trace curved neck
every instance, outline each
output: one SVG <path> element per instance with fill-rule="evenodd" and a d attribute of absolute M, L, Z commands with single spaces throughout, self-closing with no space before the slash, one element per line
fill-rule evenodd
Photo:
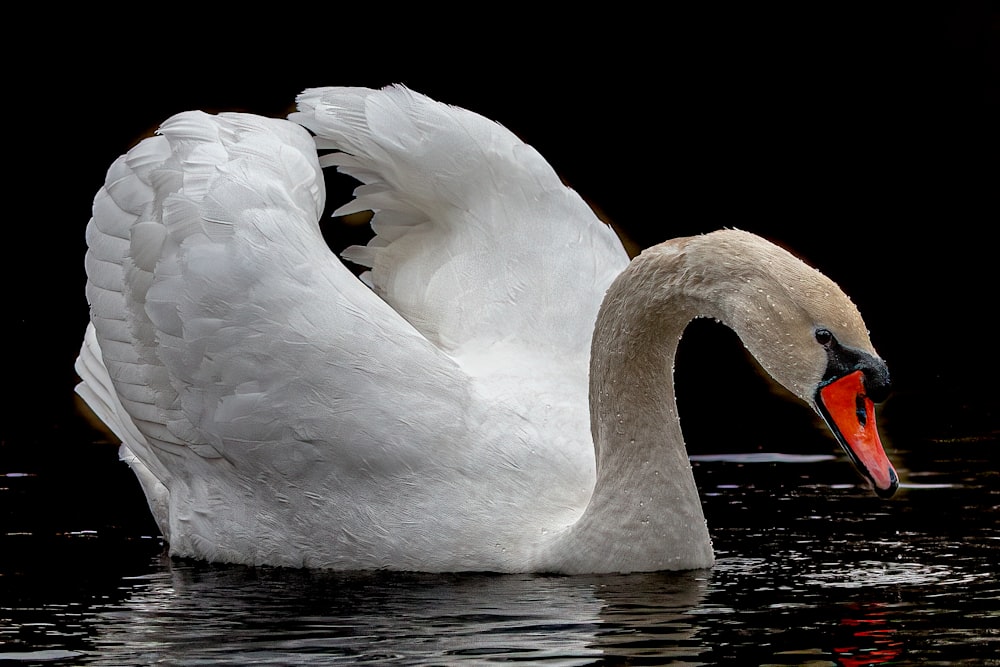
<path fill-rule="evenodd" d="M 634 259 L 608 290 L 599 313 L 592 342 L 590 372 L 591 427 L 596 455 L 597 479 L 591 501 L 578 521 L 568 528 L 554 548 L 555 561 L 566 571 L 621 571 L 709 567 L 713 562 L 712 548 L 676 412 L 673 378 L 674 355 L 684 329 L 695 317 L 711 317 L 730 327 L 771 377 L 815 409 L 814 392 L 826 372 L 828 357 L 815 338 L 817 327 L 834 327 L 850 347 L 875 355 L 859 312 L 835 283 L 779 247 L 740 230 L 720 230 L 706 235 L 676 239 L 648 249 Z"/>
<path fill-rule="evenodd" d="M 590 503 L 578 522 L 570 530 L 563 568 L 581 571 L 634 571 L 709 567 L 714 559 L 700 501 L 679 425 L 673 386 L 673 360 L 682 332 L 692 318 L 702 315 L 674 282 L 678 273 L 671 269 L 671 246 L 662 246 L 638 256 L 610 287 L 599 314 L 592 343 L 590 374 L 590 410 L 598 479 Z"/>

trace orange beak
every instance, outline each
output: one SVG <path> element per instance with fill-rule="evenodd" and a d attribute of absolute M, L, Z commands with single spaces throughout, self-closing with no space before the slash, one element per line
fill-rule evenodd
<path fill-rule="evenodd" d="M 871 482 L 877 495 L 884 498 L 892 496 L 898 487 L 898 476 L 885 453 L 876 426 L 873 401 L 864 393 L 864 373 L 859 370 L 846 375 L 820 387 L 817 397 L 821 413 L 830 428 L 863 476 Z"/>

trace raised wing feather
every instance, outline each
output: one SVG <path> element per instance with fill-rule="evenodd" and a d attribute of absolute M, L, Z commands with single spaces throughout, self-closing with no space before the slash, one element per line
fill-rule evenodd
<path fill-rule="evenodd" d="M 442 104 L 397 85 L 379 91 L 355 88 L 322 88 L 305 91 L 298 99 L 299 112 L 289 117 L 316 133 L 319 147 L 337 150 L 322 160 L 361 181 L 354 201 L 341 208 L 338 213 L 372 209 L 375 237 L 366 248 L 349 248 L 344 257 L 371 268 L 366 278 L 378 294 L 433 342 L 473 366 L 471 358 L 485 354 L 498 344 L 514 345 L 522 355 L 528 350 L 550 359 L 569 354 L 585 364 L 597 311 L 606 288 L 629 261 L 612 229 L 598 219 L 578 194 L 564 185 L 542 157 L 501 125 L 466 110 Z"/>
<path fill-rule="evenodd" d="M 466 378 L 456 365 L 355 278 L 326 247 L 317 224 L 325 194 L 314 143 L 308 133 L 291 122 L 246 115 L 187 112 L 165 122 L 158 136 L 145 140 L 111 166 L 105 187 L 97 195 L 88 234 L 88 296 L 100 354 L 81 354 L 82 393 L 106 420 L 161 481 L 187 463 L 160 466 L 161 458 L 192 449 L 205 457 L 224 457 L 249 471 L 274 466 L 292 478 L 291 468 L 310 468 L 310 447 L 323 447 L 322 459 L 334 461 L 343 473 L 365 464 L 389 475 L 400 468 L 418 467 L 427 454 L 420 449 L 439 438 L 442 422 L 453 428 L 456 414 L 464 414 Z M 386 442 L 385 431 L 372 432 L 388 420 L 407 422 L 406 442 Z M 109 383 L 113 384 L 118 400 L 109 400 Z"/>
<path fill-rule="evenodd" d="M 353 248 L 347 255 L 371 266 L 367 287 L 329 251 L 317 226 L 325 195 L 316 140 L 297 123 L 242 114 L 181 113 L 115 163 L 95 201 L 87 260 L 92 320 L 78 362 L 81 394 L 119 437 L 173 553 L 244 562 L 425 567 L 429 555 L 465 568 L 468 543 L 501 545 L 518 534 L 522 523 L 566 525 L 577 517 L 593 488 L 595 470 L 587 407 L 587 361 L 594 320 L 606 288 L 628 260 L 616 237 L 528 146 L 494 123 L 395 87 L 384 91 L 340 88 L 306 92 L 295 118 L 319 134 L 319 146 L 336 150 L 323 160 L 360 179 L 356 200 L 340 210 L 374 208 L 375 239 L 367 248 Z"/>

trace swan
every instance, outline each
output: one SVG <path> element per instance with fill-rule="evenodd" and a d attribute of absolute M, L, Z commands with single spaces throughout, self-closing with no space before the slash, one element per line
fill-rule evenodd
<path fill-rule="evenodd" d="M 877 495 L 890 496 L 899 483 L 878 436 L 873 405 L 888 394 L 889 375 L 854 304 L 835 283 L 782 248 L 751 233 L 732 229 L 665 241 L 630 260 L 617 236 L 533 149 L 495 122 L 398 85 L 377 89 L 331 87 L 305 90 L 287 120 L 240 113 L 179 112 L 112 164 L 96 197 L 87 231 L 86 270 L 90 319 L 76 364 L 79 395 L 121 442 L 120 457 L 132 467 L 172 556 L 254 565 L 367 570 L 599 573 L 709 568 L 714 561 L 712 544 L 679 425 L 672 376 L 673 360 L 683 330 L 696 317 L 714 318 L 733 329 L 767 373 L 820 414 Z M 374 210 L 372 242 L 343 251 L 354 272 L 324 244 L 319 225 L 326 200 L 322 169 L 335 167 L 361 183 L 336 215 Z"/>

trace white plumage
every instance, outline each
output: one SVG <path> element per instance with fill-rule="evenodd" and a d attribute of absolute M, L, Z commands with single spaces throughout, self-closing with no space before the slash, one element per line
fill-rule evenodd
<path fill-rule="evenodd" d="M 649 495 L 649 512 L 667 516 L 629 529 L 630 511 L 602 508 L 587 392 L 592 338 L 604 294 L 630 262 L 614 234 L 531 148 L 500 126 L 468 111 L 440 104 L 402 87 L 382 89 L 330 88 L 305 91 L 289 121 L 235 113 L 182 112 L 114 163 L 96 200 L 88 231 L 87 292 L 93 316 L 78 363 L 81 395 L 122 440 L 122 456 L 135 470 L 172 554 L 231 562 L 354 569 L 596 571 L 708 566 L 711 549 L 687 460 L 671 452 L 661 474 L 680 480 Z M 363 184 L 338 213 L 374 209 L 372 243 L 346 250 L 345 257 L 369 268 L 359 281 L 324 244 L 318 223 L 326 197 L 320 165 L 335 166 Z M 670 450 L 657 440 L 664 434 L 684 454 L 675 415 L 639 441 L 644 451 Z M 852 305 L 845 337 L 870 350 Z M 664 328 L 666 348 L 674 347 L 687 319 Z M 679 488 L 688 496 L 655 509 L 658 498 Z M 630 480 L 617 478 L 606 485 L 628 494 Z M 660 399 L 673 406 L 672 387 L 662 386 Z M 651 428 L 643 416 L 623 430 Z M 635 493 L 647 494 L 639 476 Z M 601 543 L 626 540 L 628 548 Z M 657 369 L 670 382 L 670 367 Z"/>

